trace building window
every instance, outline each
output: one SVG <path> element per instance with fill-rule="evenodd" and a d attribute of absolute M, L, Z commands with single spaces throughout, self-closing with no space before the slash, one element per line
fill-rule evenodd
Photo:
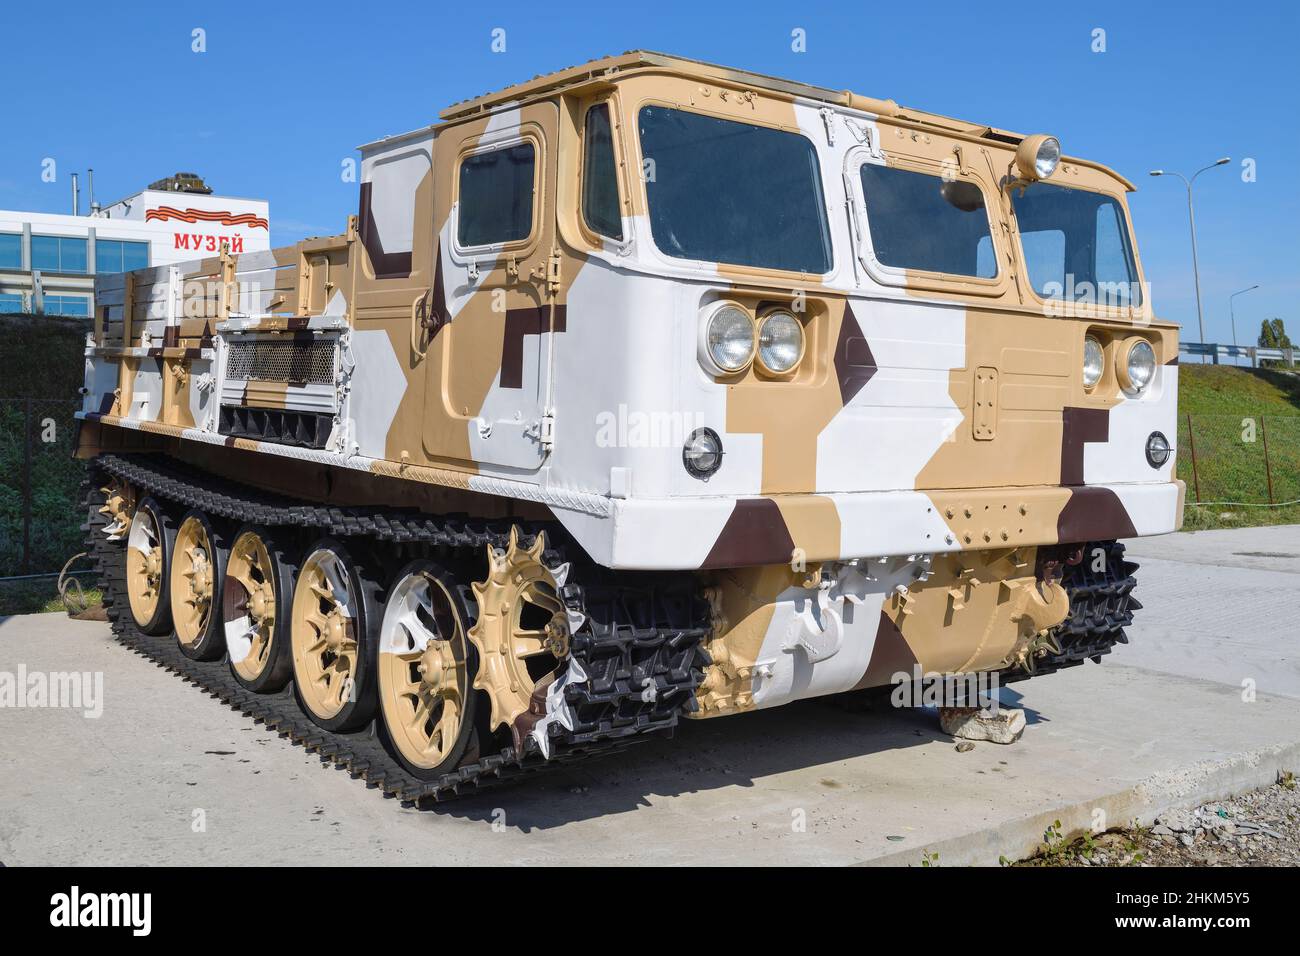
<path fill-rule="evenodd" d="M 865 162 L 859 169 L 874 256 L 883 266 L 987 279 L 997 276 L 989 220 L 982 191 L 976 183 Z"/>
<path fill-rule="evenodd" d="M 96 273 L 119 273 L 147 267 L 149 263 L 149 243 L 103 239 L 96 239 L 95 269 Z"/>
<path fill-rule="evenodd" d="M 534 190 L 535 150 L 530 142 L 468 156 L 461 164 L 459 189 L 458 242 L 463 247 L 495 245 L 524 240 L 531 234 Z"/>
<path fill-rule="evenodd" d="M 0 293 L 0 314 L 11 313 L 21 313 L 25 311 L 22 294 L 18 293 Z"/>
<path fill-rule="evenodd" d="M 87 272 L 87 239 L 80 238 L 32 235 L 32 269 L 44 272 L 65 273 L 79 273 L 83 274 Z"/>
<path fill-rule="evenodd" d="M 583 173 L 582 207 L 586 224 L 597 233 L 621 241 L 623 237 L 616 168 L 608 104 L 601 104 L 591 108 L 587 113 L 585 134 L 585 153 Z"/>
<path fill-rule="evenodd" d="M 90 317 L 90 300 L 89 296 L 67 295 L 45 295 L 44 300 L 44 308 L 45 314 L 75 317 Z"/>
<path fill-rule="evenodd" d="M 21 256 L 21 234 L 0 233 L 0 269 L 18 271 L 22 269 Z"/>

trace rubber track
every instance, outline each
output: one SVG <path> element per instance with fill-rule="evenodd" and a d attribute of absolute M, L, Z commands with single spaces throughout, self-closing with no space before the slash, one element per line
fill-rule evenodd
<path fill-rule="evenodd" d="M 488 546 L 505 548 L 512 524 L 432 516 L 406 511 L 306 505 L 150 459 L 102 454 L 92 464 L 85 487 L 87 551 L 94 557 L 103 589 L 103 601 L 116 640 L 250 718 L 390 796 L 415 804 L 447 800 L 591 757 L 620 752 L 632 743 L 673 732 L 680 711 L 691 709 L 707 658 L 700 646 L 707 633 L 707 609 L 697 596 L 665 591 L 655 580 L 631 589 L 610 582 L 565 586 L 563 600 L 587 615 L 589 624 L 572 637 L 571 651 L 591 677 L 565 694 L 577 717 L 573 730 L 551 724 L 551 758 L 544 758 L 531 738 L 522 754 L 511 746 L 463 765 L 431 782 L 411 776 L 385 749 L 372 724 L 364 731 L 342 735 L 321 729 L 300 711 L 291 687 L 275 695 L 259 695 L 236 682 L 225 661 L 197 662 L 181 654 L 172 635 L 150 636 L 136 628 L 125 601 L 125 548 L 102 533 L 107 519 L 97 511 L 103 500 L 97 468 L 167 500 L 233 520 L 314 529 L 331 535 L 392 542 L 417 542 L 482 552 Z M 562 555 L 548 547 L 548 565 L 562 560 Z M 523 529 L 531 536 L 540 526 Z"/>
<path fill-rule="evenodd" d="M 1124 629 L 1132 624 L 1134 611 L 1141 609 L 1141 604 L 1131 595 L 1137 581 L 1133 574 L 1140 566 L 1125 559 L 1125 545 L 1111 541 L 1090 543 L 1083 546 L 1083 560 L 1077 565 L 1066 565 L 1060 582 L 1070 596 L 1070 610 L 1066 620 L 1056 627 L 1056 635 L 1061 647 L 1061 652 L 1036 659 L 1033 670 L 1028 672 L 1018 667 L 1002 672 L 1000 679 L 1004 683 L 1043 675 L 1080 664 L 1089 659 L 1097 662 L 1117 644 L 1128 644 L 1128 638 Z M 1099 547 L 1105 551 L 1106 559 L 1102 572 L 1093 570 L 1095 552 Z"/>

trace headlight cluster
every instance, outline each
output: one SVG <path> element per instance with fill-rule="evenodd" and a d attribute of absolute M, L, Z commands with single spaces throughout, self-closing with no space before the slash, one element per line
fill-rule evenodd
<path fill-rule="evenodd" d="M 802 324 L 789 312 L 778 310 L 766 315 L 759 324 L 757 361 L 762 369 L 772 374 L 783 374 L 793 369 L 801 360 L 804 350 L 804 336 Z"/>
<path fill-rule="evenodd" d="M 1119 365 L 1120 383 L 1126 392 L 1140 393 L 1148 386 L 1154 377 L 1156 365 L 1155 353 L 1150 343 L 1143 339 L 1129 339 L 1122 351 L 1122 360 Z"/>
<path fill-rule="evenodd" d="M 704 330 L 706 356 L 721 373 L 729 374 L 741 371 L 751 363 L 755 349 L 754 325 L 747 312 L 737 306 L 725 303 L 715 310 L 707 321 Z"/>
<path fill-rule="evenodd" d="M 1145 391 L 1155 377 L 1157 362 L 1154 348 L 1148 340 L 1139 336 L 1133 336 L 1122 342 L 1116 351 L 1116 375 L 1123 391 L 1130 395 L 1138 395 Z M 1099 339 L 1089 334 L 1085 338 L 1082 369 L 1082 380 L 1086 389 L 1092 390 L 1103 378 L 1106 362 L 1104 349 Z"/>
<path fill-rule="evenodd" d="M 761 371 L 771 375 L 783 375 L 795 369 L 804 355 L 805 343 L 803 324 L 790 312 L 781 308 L 764 313 L 756 323 L 748 311 L 735 303 L 721 302 L 713 305 L 706 311 L 701 328 L 699 354 L 700 361 L 705 370 L 716 376 L 732 375 L 743 371 L 755 361 Z"/>
<path fill-rule="evenodd" d="M 1104 373 L 1104 351 L 1098 339 L 1090 335 L 1085 338 L 1082 378 L 1085 388 L 1091 389 L 1097 385 Z"/>

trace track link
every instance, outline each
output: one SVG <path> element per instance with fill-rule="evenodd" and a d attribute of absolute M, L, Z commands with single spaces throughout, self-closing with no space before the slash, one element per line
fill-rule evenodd
<path fill-rule="evenodd" d="M 392 797 L 414 805 L 447 800 L 595 756 L 617 753 L 636 741 L 671 734 L 681 713 L 695 709 L 694 693 L 708 658 L 701 646 L 708 630 L 708 610 L 689 578 L 640 574 L 615 581 L 602 568 L 574 559 L 575 574 L 563 589 L 562 600 L 585 621 L 572 638 L 570 655 L 588 677 L 565 688 L 569 725 L 548 724 L 546 755 L 532 738 L 474 759 L 430 782 L 409 774 L 384 748 L 373 722 L 363 731 L 345 734 L 322 730 L 299 709 L 291 686 L 279 694 L 259 695 L 236 682 L 224 659 L 204 664 L 181 655 L 173 635 L 149 636 L 136 627 L 125 601 L 125 548 L 104 534 L 107 518 L 99 512 L 104 474 L 121 478 L 159 498 L 228 519 L 396 544 L 418 543 L 451 548 L 469 558 L 483 555 L 485 547 L 505 548 L 513 523 L 530 537 L 545 530 L 550 544 L 555 529 L 548 525 L 435 516 L 405 510 L 308 505 L 222 480 L 154 457 L 102 455 L 91 464 L 84 494 L 87 543 L 102 582 L 104 604 L 116 640 L 248 717 Z M 547 550 L 548 564 L 564 561 L 564 541 Z"/>
<path fill-rule="evenodd" d="M 1128 644 L 1128 638 L 1124 629 L 1132 624 L 1134 612 L 1143 606 L 1131 595 L 1136 583 L 1134 573 L 1140 566 L 1125 558 L 1125 545 L 1116 541 L 1090 543 L 1082 546 L 1082 560 L 1077 564 L 1065 564 L 1060 582 L 1070 597 L 1070 614 L 1053 632 L 1061 650 L 1034 659 L 1031 671 L 1018 666 L 1003 671 L 1000 678 L 1003 683 L 1039 676 L 1082 664 L 1086 660 L 1097 662 L 1117 644 Z M 1097 548 L 1104 552 L 1105 562 L 1097 562 Z M 1103 563 L 1100 571 L 1095 568 L 1097 563 Z"/>

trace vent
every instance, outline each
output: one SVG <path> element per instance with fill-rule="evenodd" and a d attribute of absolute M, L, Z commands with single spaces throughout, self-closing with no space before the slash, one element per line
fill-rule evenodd
<path fill-rule="evenodd" d="M 1025 137 L 1019 135 L 1010 133 L 990 127 L 986 129 L 981 133 L 981 137 L 990 140 L 1011 145 L 1019 145 Z"/>
<path fill-rule="evenodd" d="M 219 432 L 229 436 L 322 450 L 326 445 L 332 428 L 332 416 L 328 414 L 237 406 L 221 406 Z"/>
<path fill-rule="evenodd" d="M 334 382 L 336 345 L 333 340 L 315 340 L 308 342 L 258 340 L 233 342 L 229 345 L 226 369 L 227 379 L 291 383 L 329 384 Z"/>

